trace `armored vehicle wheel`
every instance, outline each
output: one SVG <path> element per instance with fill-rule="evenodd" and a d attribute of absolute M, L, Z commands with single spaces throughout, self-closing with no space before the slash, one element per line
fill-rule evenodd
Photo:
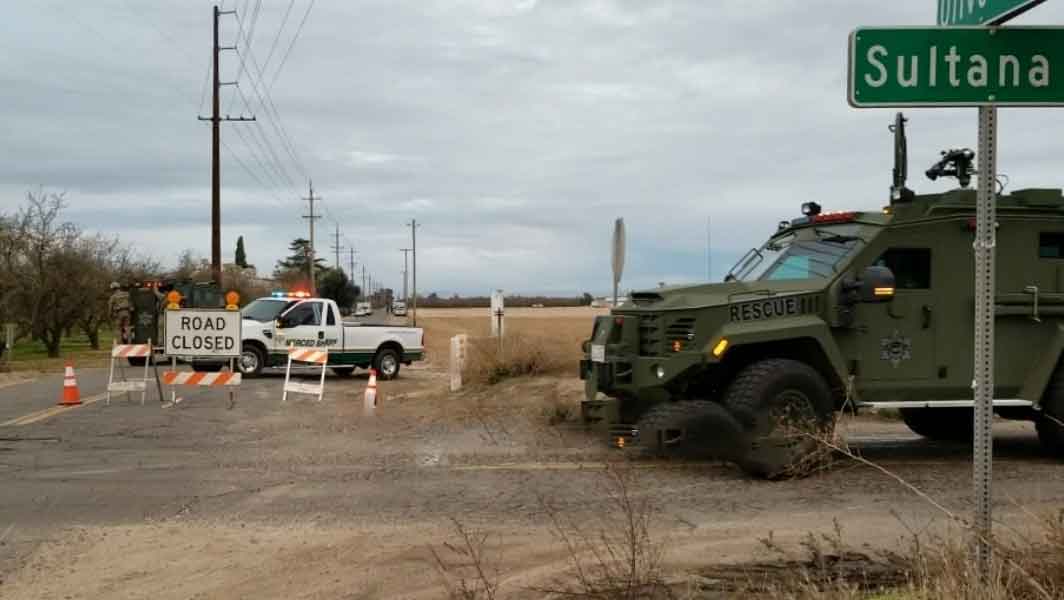
<path fill-rule="evenodd" d="M 336 376 L 343 377 L 349 377 L 355 372 L 355 367 L 334 367 L 330 369 Z"/>
<path fill-rule="evenodd" d="M 742 429 L 724 407 L 715 402 L 700 400 L 689 400 L 660 403 L 644 413 L 637 423 L 642 448 L 651 454 L 691 458 L 722 457 L 741 440 Z"/>
<path fill-rule="evenodd" d="M 1042 406 L 1043 412 L 1036 417 L 1036 426 L 1041 444 L 1049 452 L 1064 459 L 1064 365 L 1059 363 L 1046 389 Z"/>
<path fill-rule="evenodd" d="M 902 418 L 911 431 L 926 438 L 935 440 L 963 442 L 973 440 L 973 410 L 966 408 L 904 408 L 900 410 Z"/>
<path fill-rule="evenodd" d="M 830 432 L 833 426 L 833 405 L 829 386 L 820 373 L 805 363 L 788 359 L 767 359 L 751 364 L 740 371 L 728 387 L 724 397 L 724 404 L 745 430 L 749 438 L 745 451 L 734 461 L 745 471 L 755 476 L 771 479 L 803 475 L 802 461 L 818 455 L 824 448 L 815 438 Z"/>

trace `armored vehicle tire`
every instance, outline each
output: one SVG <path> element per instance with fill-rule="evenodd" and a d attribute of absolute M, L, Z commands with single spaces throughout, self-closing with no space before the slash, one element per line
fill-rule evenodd
<path fill-rule="evenodd" d="M 723 406 L 716 402 L 701 400 L 687 400 L 657 404 L 645 412 L 636 424 L 640 439 L 640 448 L 648 454 L 692 458 L 721 457 L 734 447 L 741 435 L 741 428 Z"/>
<path fill-rule="evenodd" d="M 391 380 L 398 376 L 400 369 L 400 357 L 397 351 L 392 348 L 387 347 L 378 350 L 373 360 L 373 367 L 376 371 L 379 378 L 383 380 Z"/>
<path fill-rule="evenodd" d="M 242 351 L 237 363 L 237 368 L 243 376 L 250 377 L 255 377 L 260 375 L 265 365 L 266 359 L 264 351 L 255 345 L 245 343 L 242 347 Z"/>
<path fill-rule="evenodd" d="M 1058 457 L 1064 458 L 1064 364 L 1059 363 L 1047 387 L 1043 399 L 1042 406 L 1043 412 L 1036 417 L 1036 427 L 1042 446 L 1048 451 Z"/>
<path fill-rule="evenodd" d="M 147 357 L 128 357 L 127 360 L 130 366 L 137 367 L 144 367 L 147 361 Z"/>
<path fill-rule="evenodd" d="M 754 476 L 771 479 L 802 475 L 813 471 L 818 465 L 813 461 L 806 470 L 803 461 L 814 459 L 827 449 L 815 438 L 830 432 L 833 427 L 833 404 L 829 385 L 820 373 L 807 364 L 792 359 L 766 359 L 747 366 L 738 373 L 725 392 L 724 405 L 741 425 L 748 436 L 747 445 L 734 461 L 745 471 Z"/>
<path fill-rule="evenodd" d="M 973 410 L 968 408 L 901 408 L 900 412 L 903 420 L 911 431 L 926 438 L 934 440 L 962 442 L 973 440 Z"/>
<path fill-rule="evenodd" d="M 336 376 L 343 377 L 350 377 L 355 372 L 355 367 L 334 367 L 330 369 Z"/>

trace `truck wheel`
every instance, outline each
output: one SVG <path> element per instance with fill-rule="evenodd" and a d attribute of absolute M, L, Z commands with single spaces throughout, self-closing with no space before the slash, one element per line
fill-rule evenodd
<path fill-rule="evenodd" d="M 1049 452 L 1064 459 L 1064 364 L 1058 364 L 1044 394 L 1042 405 L 1042 413 L 1036 417 L 1036 427 L 1042 446 Z"/>
<path fill-rule="evenodd" d="M 192 368 L 194 372 L 220 372 L 225 365 L 224 363 L 208 363 L 192 362 Z"/>
<path fill-rule="evenodd" d="M 717 402 L 701 400 L 685 400 L 658 404 L 646 412 L 637 422 L 641 447 L 651 454 L 691 458 L 723 457 L 739 443 L 742 436 L 742 428 L 726 409 Z"/>
<path fill-rule="evenodd" d="M 744 471 L 755 476 L 770 479 L 803 475 L 802 462 L 824 448 L 816 438 L 829 433 L 833 427 L 833 405 L 829 386 L 820 373 L 805 363 L 788 359 L 767 359 L 752 364 L 741 370 L 728 387 L 724 397 L 724 404 L 744 429 L 748 437 L 746 446 L 735 461 Z"/>
<path fill-rule="evenodd" d="M 251 377 L 255 377 L 259 376 L 265 366 L 266 360 L 265 353 L 257 346 L 250 344 L 243 344 L 242 351 L 237 363 L 237 368 L 243 376 Z"/>
<path fill-rule="evenodd" d="M 903 420 L 912 432 L 932 440 L 963 442 L 973 440 L 973 410 L 966 408 L 901 408 L 900 412 Z"/>
<path fill-rule="evenodd" d="M 147 361 L 147 357 L 128 357 L 127 360 L 130 366 L 135 367 L 144 367 Z"/>
<path fill-rule="evenodd" d="M 355 372 L 355 367 L 334 367 L 330 369 L 336 376 L 343 377 L 350 377 Z"/>
<path fill-rule="evenodd" d="M 391 380 L 398 376 L 400 369 L 400 358 L 397 352 L 391 348 L 383 348 L 378 351 L 373 360 L 373 367 L 381 380 Z"/>

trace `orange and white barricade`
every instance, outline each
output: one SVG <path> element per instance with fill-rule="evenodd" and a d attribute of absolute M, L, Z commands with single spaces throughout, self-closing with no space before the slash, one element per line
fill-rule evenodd
<path fill-rule="evenodd" d="M 139 391 L 141 395 L 141 405 L 145 403 L 148 378 L 148 370 L 152 360 L 152 343 L 150 339 L 146 344 L 118 344 L 113 341 L 110 364 L 106 403 L 110 403 L 112 393 L 127 393 L 127 398 L 130 393 Z M 119 366 L 120 379 L 115 379 L 115 371 L 116 361 L 130 358 L 144 358 L 143 378 L 130 379 L 125 377 L 125 367 Z"/>
<path fill-rule="evenodd" d="M 242 373 L 225 371 L 219 372 L 173 371 L 164 371 L 162 375 L 162 382 L 167 385 L 221 386 L 239 386 L 242 382 Z"/>
<path fill-rule="evenodd" d="M 325 374 L 328 359 L 328 350 L 324 349 L 289 346 L 287 363 L 283 391 L 282 402 L 286 401 L 289 392 L 317 395 L 319 403 L 323 398 Z M 311 363 L 320 365 L 321 369 L 319 384 L 313 384 L 291 381 L 290 376 L 293 362 Z"/>

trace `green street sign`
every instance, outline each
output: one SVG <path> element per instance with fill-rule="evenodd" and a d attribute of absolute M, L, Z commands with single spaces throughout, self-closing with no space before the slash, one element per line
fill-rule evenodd
<path fill-rule="evenodd" d="M 983 25 L 999 25 L 1039 4 L 1045 0 L 938 0 L 937 24 L 946 26 Z"/>
<path fill-rule="evenodd" d="M 973 106 L 991 103 L 1010 106 L 1045 106 L 1064 105 L 1064 28 L 1046 27 L 984 28 L 980 27 L 948 27 L 944 28 L 859 28 L 850 35 L 848 81 L 848 101 L 854 108 L 924 106 Z"/>

